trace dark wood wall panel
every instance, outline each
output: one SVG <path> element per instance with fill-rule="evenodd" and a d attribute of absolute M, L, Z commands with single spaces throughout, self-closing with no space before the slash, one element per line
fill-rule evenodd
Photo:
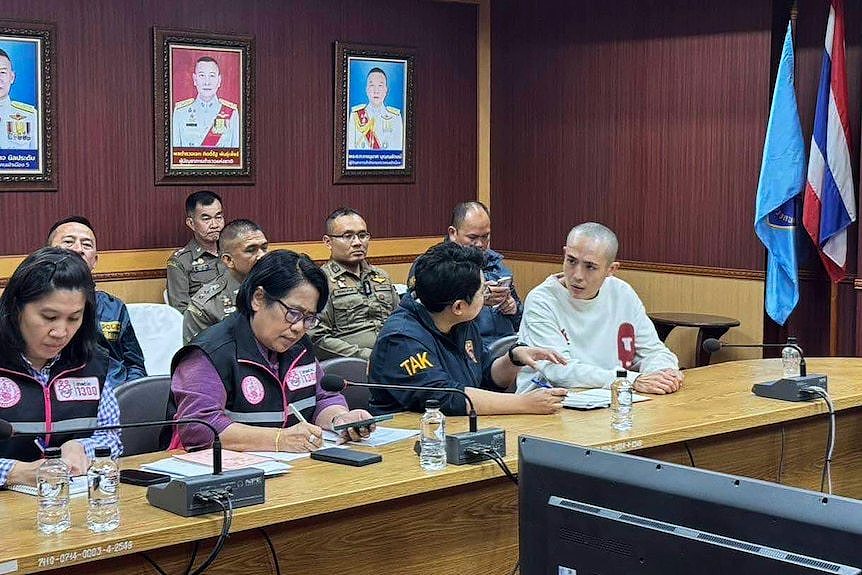
<path fill-rule="evenodd" d="M 225 199 L 227 217 L 249 217 L 261 224 L 271 241 L 300 241 L 320 238 L 324 216 L 337 206 L 347 204 L 366 214 L 372 231 L 378 238 L 441 234 L 453 203 L 475 196 L 477 174 L 476 67 L 477 6 L 412 0 L 137 0 L 0 0 L 2 18 L 56 22 L 58 31 L 58 128 L 60 184 L 58 193 L 0 193 L 0 213 L 5 229 L 0 238 L 0 254 L 26 253 L 42 242 L 50 222 L 75 212 L 90 216 L 98 230 L 100 249 L 129 249 L 183 245 L 187 239 L 182 213 L 183 198 L 198 186 L 153 186 L 152 27 L 185 28 L 252 34 L 257 40 L 257 185 L 213 187 Z M 337 41 L 416 47 L 416 184 L 332 186 L 333 41 Z"/>
<path fill-rule="evenodd" d="M 770 94 L 771 5 L 768 1 L 689 2 L 685 0 L 609 0 L 602 2 L 543 1 L 539 10 L 529 2 L 494 0 L 492 8 L 492 184 L 496 248 L 543 253 L 557 253 L 569 228 L 580 221 L 597 220 L 613 228 L 621 238 L 621 257 L 629 260 L 762 270 L 764 255 L 753 231 L 754 201 Z"/>

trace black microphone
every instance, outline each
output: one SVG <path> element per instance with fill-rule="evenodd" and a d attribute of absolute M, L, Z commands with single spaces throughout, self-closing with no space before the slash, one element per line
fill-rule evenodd
<path fill-rule="evenodd" d="M 361 382 L 351 382 L 332 374 L 325 374 L 319 383 L 323 389 L 330 392 L 341 392 L 349 385 L 369 388 L 392 389 L 423 393 L 429 393 L 442 392 L 458 394 L 465 398 L 469 406 L 469 432 L 447 435 L 446 442 L 447 462 L 457 465 L 484 460 L 486 456 L 479 455 L 484 450 L 494 450 L 499 453 L 502 458 L 506 454 L 505 439 L 505 431 L 500 428 L 477 429 L 477 415 L 472 400 L 463 390 L 456 388 L 423 387 Z"/>
<path fill-rule="evenodd" d="M 51 435 L 63 435 L 99 431 L 162 426 L 176 424 L 201 424 L 213 432 L 213 474 L 182 478 L 174 478 L 168 483 L 148 486 L 147 497 L 150 504 L 182 516 L 193 516 L 222 510 L 217 503 L 196 498 L 197 494 L 205 491 L 224 490 L 228 492 L 233 500 L 233 507 L 240 507 L 264 502 L 263 473 L 260 469 L 241 469 L 223 472 L 222 467 L 222 445 L 217 431 L 211 424 L 204 420 L 193 418 L 184 419 L 129 423 L 101 426 L 91 426 L 50 432 Z M 0 418 L 0 442 L 15 437 L 39 437 L 49 434 L 46 432 L 22 432 L 15 430 L 14 424 Z"/>
<path fill-rule="evenodd" d="M 477 415 L 472 400 L 463 390 L 455 388 L 425 388 L 410 386 L 356 382 L 351 382 L 338 376 L 331 374 L 325 374 L 321 380 L 320 384 L 323 389 L 330 392 L 341 392 L 349 385 L 353 385 L 361 387 L 372 388 L 393 389 L 418 392 L 423 393 L 431 393 L 437 391 L 458 394 L 464 397 L 469 405 L 469 411 L 468 415 L 470 432 L 477 432 Z"/>
<path fill-rule="evenodd" d="M 789 342 L 785 343 L 771 343 L 749 344 L 729 344 L 714 338 L 710 338 L 702 342 L 702 349 L 710 354 L 714 353 L 724 347 L 735 348 L 779 348 L 791 347 L 800 353 L 800 376 L 807 376 L 807 367 L 803 351 L 801 347 L 794 343 Z"/>
<path fill-rule="evenodd" d="M 713 353 L 724 347 L 733 348 L 778 348 L 791 347 L 800 353 L 800 376 L 785 377 L 776 381 L 753 384 L 752 390 L 757 396 L 788 401 L 804 401 L 817 398 L 816 394 L 811 393 L 808 388 L 815 386 L 827 390 L 827 375 L 817 374 L 808 375 L 806 363 L 802 348 L 794 343 L 729 344 L 714 338 L 710 338 L 702 342 L 702 349 L 709 353 Z"/>

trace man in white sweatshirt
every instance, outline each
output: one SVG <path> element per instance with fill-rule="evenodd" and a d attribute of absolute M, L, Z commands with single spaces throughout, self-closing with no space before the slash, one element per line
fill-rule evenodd
<path fill-rule="evenodd" d="M 616 368 L 625 368 L 635 390 L 642 393 L 667 394 L 679 390 L 684 377 L 678 366 L 678 359 L 659 339 L 640 299 L 630 285 L 613 276 L 620 265 L 615 261 L 618 248 L 618 240 L 613 232 L 601 224 L 590 222 L 575 226 L 569 233 L 564 251 L 563 272 L 550 276 L 527 295 L 518 340 L 529 346 L 552 349 L 561 353 L 569 362 L 564 365 L 544 364 L 539 372 L 530 368 L 522 369 L 517 379 L 519 394 L 541 386 L 577 387 L 609 387 L 616 376 Z"/>

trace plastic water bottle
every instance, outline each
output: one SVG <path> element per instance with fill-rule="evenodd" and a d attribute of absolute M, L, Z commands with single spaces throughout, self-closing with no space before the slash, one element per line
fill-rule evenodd
<path fill-rule="evenodd" d="M 617 369 L 616 374 L 616 378 L 611 385 L 611 427 L 617 431 L 626 431 L 632 428 L 632 383 L 627 380 L 627 372 L 623 369 Z"/>
<path fill-rule="evenodd" d="M 420 443 L 421 447 L 420 458 L 420 466 L 425 470 L 429 471 L 440 470 L 446 468 L 445 431 L 445 416 L 440 410 L 439 400 L 426 400 L 425 406 L 426 410 L 420 421 Z"/>
<path fill-rule="evenodd" d="M 88 470 L 88 502 L 87 522 L 88 528 L 94 532 L 104 532 L 116 529 L 120 523 L 119 496 L 119 471 L 117 465 L 111 458 L 111 450 L 106 447 L 100 447 L 95 449 L 95 457 Z"/>
<path fill-rule="evenodd" d="M 801 355 L 797 349 L 789 345 L 782 349 L 782 359 L 783 377 L 790 377 L 799 376 L 800 374 Z M 797 345 L 797 341 L 796 337 L 788 337 L 787 344 Z"/>
<path fill-rule="evenodd" d="M 70 503 L 70 478 L 68 465 L 61 459 L 61 449 L 55 447 L 45 449 L 45 459 L 37 471 L 36 478 L 38 506 L 37 511 L 37 526 L 40 531 L 46 534 L 61 533 L 71 526 Z"/>

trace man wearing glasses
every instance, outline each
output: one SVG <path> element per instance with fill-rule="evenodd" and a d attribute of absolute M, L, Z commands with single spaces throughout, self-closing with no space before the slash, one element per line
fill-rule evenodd
<path fill-rule="evenodd" d="M 371 236 L 368 232 L 366 222 L 358 212 L 349 208 L 338 208 L 328 216 L 325 223 L 326 233 L 322 240 L 331 253 L 330 259 L 322 268 L 329 281 L 330 297 L 320 317 L 319 327 L 309 331 L 317 357 L 321 360 L 336 357 L 357 357 L 368 360 L 378 334 L 385 321 L 394 310 L 399 300 L 391 279 L 385 271 L 368 263 L 366 259 Z"/>
<path fill-rule="evenodd" d="M 491 228 L 490 214 L 488 209 L 483 203 L 476 201 L 467 201 L 459 204 L 454 208 L 451 223 L 447 231 L 446 240 L 467 247 L 479 248 L 483 256 L 482 272 L 489 290 L 489 294 L 477 319 L 479 331 L 485 343 L 489 345 L 498 339 L 516 334 L 520 325 L 523 307 L 512 281 L 512 272 L 503 262 L 503 256 L 490 248 Z M 408 286 L 413 288 L 414 272 L 412 267 L 408 275 Z"/>

